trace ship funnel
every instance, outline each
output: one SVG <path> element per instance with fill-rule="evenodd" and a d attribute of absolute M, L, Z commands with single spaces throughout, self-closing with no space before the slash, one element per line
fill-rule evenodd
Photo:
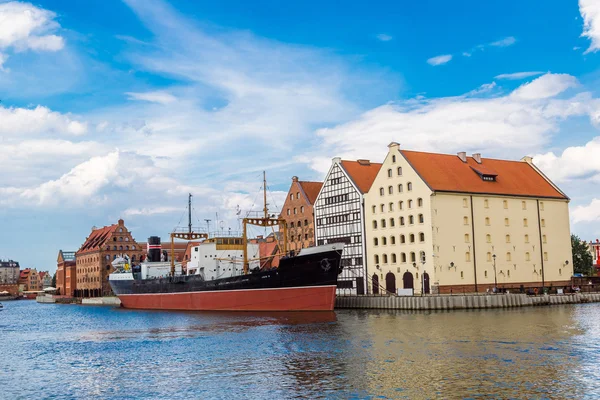
<path fill-rule="evenodd" d="M 150 262 L 160 262 L 161 258 L 161 241 L 160 237 L 156 236 L 152 236 L 148 238 L 147 247 L 147 256 L 148 254 L 147 260 Z"/>

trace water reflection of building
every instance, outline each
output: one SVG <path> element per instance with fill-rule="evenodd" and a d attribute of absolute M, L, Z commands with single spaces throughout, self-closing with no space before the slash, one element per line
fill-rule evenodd
<path fill-rule="evenodd" d="M 578 382 L 582 360 L 573 354 L 576 338 L 581 336 L 582 330 L 577 327 L 577 311 L 570 307 L 554 308 L 531 308 L 515 310 L 446 312 L 375 311 L 367 313 L 367 318 L 355 325 L 351 336 L 368 339 L 360 349 L 355 349 L 357 359 L 360 351 L 365 352 L 360 357 L 363 367 L 362 371 L 369 393 L 387 398 L 477 398 L 585 398 L 585 387 Z M 582 348 L 583 353 L 590 350 Z"/>
<path fill-rule="evenodd" d="M 479 153 L 468 158 L 464 152 L 452 155 L 401 150 L 398 142 L 389 144 L 388 154 L 370 190 L 365 196 L 367 248 L 369 275 L 374 282 L 391 292 L 400 288 L 447 293 L 451 291 L 481 292 L 492 289 L 496 283 L 499 287 L 510 288 L 569 285 L 573 266 L 572 261 L 568 204 L 570 199 L 534 165 L 531 158 L 525 157 L 520 162 L 482 158 Z"/>

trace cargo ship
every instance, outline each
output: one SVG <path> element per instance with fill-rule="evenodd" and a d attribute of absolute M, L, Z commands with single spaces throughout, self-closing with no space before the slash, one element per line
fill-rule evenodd
<path fill-rule="evenodd" d="M 266 179 L 263 179 L 265 200 L 264 215 L 259 218 L 243 218 L 243 236 L 236 238 L 225 238 L 211 237 L 207 234 L 194 231 L 191 226 L 191 220 L 187 231 L 175 231 L 170 234 L 172 250 L 174 239 L 201 240 L 193 249 L 194 259 L 184 268 L 174 260 L 174 255 L 161 250 L 160 237 L 149 237 L 146 260 L 140 264 L 132 266 L 127 259 L 114 260 L 115 272 L 109 275 L 109 281 L 113 291 L 120 299 L 122 307 L 136 309 L 207 311 L 331 311 L 334 307 L 338 276 L 342 270 L 341 259 L 344 243 L 335 243 L 302 249 L 297 253 L 287 251 L 287 229 L 285 220 L 269 215 L 266 204 Z M 246 239 L 247 225 L 270 227 L 279 226 L 284 248 L 276 268 L 269 263 L 262 263 L 260 257 L 250 259 L 249 254 L 257 251 L 257 246 Z M 189 207 L 191 211 L 191 196 Z M 227 245 L 227 251 L 222 250 Z"/>

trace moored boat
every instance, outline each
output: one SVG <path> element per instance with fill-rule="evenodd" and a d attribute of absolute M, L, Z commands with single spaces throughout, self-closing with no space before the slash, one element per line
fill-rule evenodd
<path fill-rule="evenodd" d="M 344 244 L 336 243 L 302 249 L 297 254 L 287 251 L 287 228 L 284 220 L 270 216 L 265 205 L 263 217 L 257 218 L 243 218 L 244 234 L 238 238 L 209 238 L 208 234 L 193 231 L 190 223 L 188 232 L 171 232 L 171 242 L 176 238 L 187 240 L 204 240 L 192 249 L 197 256 L 194 264 L 188 264 L 185 269 L 165 252 L 161 252 L 160 237 L 149 237 L 146 262 L 131 267 L 126 259 L 118 260 L 115 264 L 116 271 L 108 277 L 113 291 L 119 298 L 123 307 L 137 309 L 245 311 L 331 311 L 334 307 L 338 275 L 342 272 L 341 259 Z M 248 252 L 257 252 L 257 246 L 246 239 L 246 225 L 269 227 L 279 226 L 282 233 L 283 253 L 276 266 L 261 262 L 260 258 L 249 259 Z M 227 248 L 226 257 L 219 255 L 219 247 Z M 237 268 L 238 261 L 243 265 Z"/>

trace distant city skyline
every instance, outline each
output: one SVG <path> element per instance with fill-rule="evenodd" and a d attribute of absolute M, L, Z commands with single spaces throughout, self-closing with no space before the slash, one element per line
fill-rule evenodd
<path fill-rule="evenodd" d="M 322 181 L 334 157 L 383 161 L 386 145 L 395 140 L 402 148 L 420 151 L 482 153 L 482 157 L 518 160 L 527 155 L 571 198 L 571 231 L 587 241 L 600 237 L 600 156 L 600 3 L 596 1 L 465 1 L 458 4 L 439 1 L 369 3 L 350 1 L 341 5 L 312 1 L 284 5 L 267 1 L 188 2 L 181 0 L 89 0 L 85 2 L 42 0 L 34 3 L 0 0 L 0 259 L 14 259 L 24 268 L 55 271 L 58 250 L 76 251 L 95 226 L 111 225 L 122 217 L 138 242 L 154 234 L 165 238 L 184 214 L 188 193 L 194 194 L 194 225 L 203 225 L 218 212 L 225 229 L 238 230 L 237 211 L 262 210 L 262 170 L 267 170 L 270 209 L 282 208 L 293 175 L 304 181 Z"/>

